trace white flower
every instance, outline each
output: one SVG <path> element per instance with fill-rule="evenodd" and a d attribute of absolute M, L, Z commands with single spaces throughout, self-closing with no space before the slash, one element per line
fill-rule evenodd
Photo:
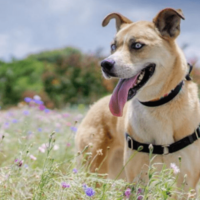
<path fill-rule="evenodd" d="M 37 158 L 35 156 L 31 155 L 30 154 L 30 158 L 33 160 L 37 160 Z"/>
<path fill-rule="evenodd" d="M 53 148 L 53 150 L 58 150 L 59 148 L 59 146 L 55 144 Z"/>
<path fill-rule="evenodd" d="M 175 163 L 171 163 L 170 166 L 173 170 L 174 174 L 178 174 L 180 171 L 180 170 L 176 164 Z"/>
<path fill-rule="evenodd" d="M 34 95 L 33 99 L 36 100 L 41 100 L 41 97 L 38 95 Z"/>
<path fill-rule="evenodd" d="M 43 153 L 45 152 L 45 148 L 41 146 L 41 147 L 38 148 L 39 151 Z"/>

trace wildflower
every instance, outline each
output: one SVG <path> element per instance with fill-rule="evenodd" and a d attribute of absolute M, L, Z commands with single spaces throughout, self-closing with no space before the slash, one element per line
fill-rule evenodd
<path fill-rule="evenodd" d="M 26 103 L 30 103 L 32 100 L 33 99 L 29 97 L 25 97 L 24 100 Z"/>
<path fill-rule="evenodd" d="M 65 182 L 62 182 L 61 185 L 63 189 L 65 188 L 69 188 L 70 186 L 71 185 Z"/>
<path fill-rule="evenodd" d="M 13 123 L 18 123 L 18 120 L 17 119 L 13 119 L 12 122 Z"/>
<path fill-rule="evenodd" d="M 76 174 L 78 171 L 75 167 L 73 170 L 73 174 L 74 172 Z"/>
<path fill-rule="evenodd" d="M 44 102 L 40 100 L 35 100 L 34 98 L 34 102 L 39 105 L 43 105 L 44 103 Z"/>
<path fill-rule="evenodd" d="M 15 159 L 15 162 L 18 167 L 21 167 L 23 164 L 23 160 Z"/>
<path fill-rule="evenodd" d="M 64 117 L 66 118 L 70 116 L 70 114 L 66 113 L 64 113 L 63 116 Z"/>
<path fill-rule="evenodd" d="M 180 170 L 176 164 L 175 163 L 171 163 L 170 166 L 173 170 L 174 175 L 175 174 L 177 174 L 181 171 Z"/>
<path fill-rule="evenodd" d="M 82 185 L 84 190 L 87 188 L 87 184 L 83 183 L 85 184 Z"/>
<path fill-rule="evenodd" d="M 129 198 L 131 194 L 131 189 L 129 188 L 127 188 L 125 192 L 126 199 L 127 198 Z"/>
<path fill-rule="evenodd" d="M 24 166 L 27 170 L 29 168 L 27 164 L 24 164 Z"/>
<path fill-rule="evenodd" d="M 140 194 L 137 198 L 137 200 L 142 200 L 143 198 L 142 194 L 141 196 Z"/>
<path fill-rule="evenodd" d="M 94 192 L 93 188 L 89 187 L 86 187 L 85 192 L 86 195 L 90 197 L 94 195 L 95 195 L 95 190 Z"/>
<path fill-rule="evenodd" d="M 102 149 L 100 149 L 96 151 L 97 153 L 97 155 L 101 155 L 102 157 L 103 154 Z"/>
<path fill-rule="evenodd" d="M 44 111 L 45 113 L 49 113 L 50 111 L 50 109 L 45 108 Z"/>
<path fill-rule="evenodd" d="M 69 143 L 67 143 L 66 146 L 69 147 L 72 145 Z"/>
<path fill-rule="evenodd" d="M 29 112 L 30 111 L 27 110 L 23 111 L 23 114 L 27 116 L 28 114 L 29 116 Z"/>
<path fill-rule="evenodd" d="M 4 126 L 5 128 L 9 128 L 9 124 L 10 126 L 9 122 L 5 122 Z"/>
<path fill-rule="evenodd" d="M 71 123 L 69 122 L 66 123 L 67 126 L 71 126 Z"/>
<path fill-rule="evenodd" d="M 41 145 L 38 149 L 41 153 L 45 153 L 45 147 L 44 149 Z"/>
<path fill-rule="evenodd" d="M 72 130 L 70 131 L 77 132 L 77 128 L 72 126 L 70 129 Z"/>
<path fill-rule="evenodd" d="M 45 111 L 45 106 L 42 104 L 39 105 L 39 110 L 43 111 L 44 109 Z"/>
<path fill-rule="evenodd" d="M 145 191 L 141 188 L 140 187 L 137 191 L 137 194 L 143 194 L 144 192 Z"/>
<path fill-rule="evenodd" d="M 38 158 L 34 157 L 36 156 L 30 155 L 30 157 L 32 160 L 36 160 Z"/>
<path fill-rule="evenodd" d="M 42 128 L 39 127 L 38 130 L 38 132 L 42 132 Z"/>
<path fill-rule="evenodd" d="M 41 100 L 41 97 L 38 95 L 34 95 L 33 99 L 36 100 Z"/>
<path fill-rule="evenodd" d="M 59 146 L 55 144 L 53 148 L 53 150 L 58 150 L 59 148 Z"/>
<path fill-rule="evenodd" d="M 40 146 L 45 149 L 50 145 L 44 143 Z"/>

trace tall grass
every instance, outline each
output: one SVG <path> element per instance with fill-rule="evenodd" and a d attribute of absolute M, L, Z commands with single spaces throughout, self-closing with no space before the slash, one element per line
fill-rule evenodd
<path fill-rule="evenodd" d="M 181 199 L 184 194 L 181 188 L 176 188 L 176 181 L 179 174 L 173 167 L 169 168 L 162 164 L 162 171 L 158 173 L 155 169 L 161 163 L 152 164 L 154 158 L 150 153 L 150 163 L 148 173 L 149 180 L 146 185 L 141 181 L 134 183 L 128 183 L 123 180 L 113 179 L 115 180 L 105 179 L 105 175 L 100 175 L 97 173 L 90 173 L 87 166 L 83 164 L 78 170 L 76 167 L 76 157 L 83 153 L 87 161 L 89 155 L 85 155 L 85 151 L 76 153 L 74 147 L 74 138 L 78 125 L 82 119 L 87 109 L 83 106 L 71 109 L 66 109 L 62 111 L 56 110 L 50 110 L 33 102 L 20 108 L 13 108 L 7 111 L 0 112 L 0 168 L 0 199 L 4 200 L 20 200 L 24 199 L 37 200 L 58 200 L 95 199 L 100 200 L 143 199 L 158 199 L 162 200 L 169 199 L 175 195 L 177 195 L 176 199 Z M 195 199 L 192 196 L 194 192 L 189 191 L 190 199 Z"/>

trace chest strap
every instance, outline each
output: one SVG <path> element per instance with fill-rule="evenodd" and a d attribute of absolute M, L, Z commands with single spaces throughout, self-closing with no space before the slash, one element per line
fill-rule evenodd
<path fill-rule="evenodd" d="M 198 126 L 198 128 L 190 135 L 178 141 L 168 145 L 152 145 L 153 147 L 153 154 L 167 155 L 167 154 L 176 152 L 188 146 L 200 138 L 200 129 L 199 131 L 200 126 Z M 127 133 L 125 134 L 127 142 L 129 148 L 133 150 L 139 150 L 137 149 L 141 146 L 144 148 L 139 152 L 149 153 L 149 145 L 151 144 L 141 143 L 135 140 Z"/>

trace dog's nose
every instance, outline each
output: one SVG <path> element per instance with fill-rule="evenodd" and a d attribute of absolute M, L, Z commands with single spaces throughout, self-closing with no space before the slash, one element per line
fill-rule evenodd
<path fill-rule="evenodd" d="M 104 70 L 109 71 L 112 69 L 115 63 L 115 61 L 113 60 L 104 60 L 101 62 L 101 66 Z"/>

